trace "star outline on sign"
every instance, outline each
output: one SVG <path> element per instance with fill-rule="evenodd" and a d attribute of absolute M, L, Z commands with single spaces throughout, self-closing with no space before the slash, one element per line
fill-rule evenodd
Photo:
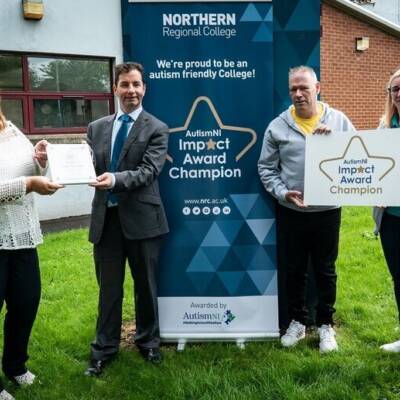
<path fill-rule="evenodd" d="M 220 129 L 228 130 L 243 133 L 251 134 L 252 136 L 250 141 L 235 157 L 236 162 L 238 161 L 253 147 L 257 140 L 257 134 L 253 129 L 249 128 L 227 125 L 223 123 L 212 102 L 210 98 L 206 96 L 198 96 L 194 101 L 190 110 L 187 118 L 183 126 L 169 129 L 169 133 L 175 133 L 187 130 L 196 109 L 199 103 L 204 101 L 210 109 Z M 169 162 L 173 163 L 173 159 L 168 153 L 166 157 Z"/>
<path fill-rule="evenodd" d="M 353 141 L 357 140 L 361 143 L 362 147 L 366 154 L 368 158 L 373 159 L 379 159 L 384 160 L 391 161 L 392 165 L 377 179 L 380 181 L 395 167 L 395 161 L 392 157 L 388 157 L 372 155 L 368 151 L 367 147 L 362 139 L 359 135 L 354 135 L 349 141 L 341 157 L 337 157 L 323 160 L 319 163 L 319 168 L 322 173 L 333 183 L 333 179 L 323 168 L 323 164 L 330 162 L 339 160 L 344 159 Z"/>

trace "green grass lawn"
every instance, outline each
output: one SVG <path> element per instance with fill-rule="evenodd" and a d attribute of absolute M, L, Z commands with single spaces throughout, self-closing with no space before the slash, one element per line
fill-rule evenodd
<path fill-rule="evenodd" d="M 83 376 L 89 352 L 89 343 L 93 339 L 97 306 L 97 290 L 92 262 L 92 250 L 85 230 L 80 230 L 48 235 L 40 251 L 43 290 L 40 308 L 31 339 L 29 368 L 38 375 L 40 382 L 29 388 L 17 390 L 7 381 L 7 388 L 19 399 L 49 399 L 53 400 L 84 399 L 225 399 L 400 399 L 400 355 L 381 353 L 378 345 L 400 338 L 400 332 L 395 331 L 397 315 L 390 277 L 385 265 L 379 241 L 372 236 L 371 208 L 344 208 L 338 271 L 337 329 L 340 351 L 334 354 L 319 355 L 317 335 L 311 335 L 294 349 L 282 349 L 277 341 L 248 343 L 243 351 L 231 343 L 188 344 L 183 353 L 177 353 L 174 346 L 164 347 L 164 363 L 159 367 L 146 364 L 135 350 L 123 349 L 116 360 L 98 380 Z M 133 318 L 131 279 L 127 279 L 125 290 L 124 318 L 127 322 Z"/>

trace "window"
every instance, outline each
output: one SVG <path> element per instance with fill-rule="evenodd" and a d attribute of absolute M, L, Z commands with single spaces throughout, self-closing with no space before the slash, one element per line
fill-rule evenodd
<path fill-rule="evenodd" d="M 3 112 L 7 117 L 7 119 L 11 120 L 13 123 L 19 127 L 23 127 L 24 126 L 23 115 L 23 103 L 22 99 L 11 99 L 3 98 L 1 102 L 1 105 Z"/>
<path fill-rule="evenodd" d="M 6 54 L 0 53 L 0 89 L 1 105 L 5 115 L 27 134 L 50 133 L 74 133 L 85 132 L 88 123 L 96 119 L 109 114 L 114 111 L 113 95 L 111 90 L 112 84 L 111 59 L 72 57 L 54 57 L 34 55 Z"/>
<path fill-rule="evenodd" d="M 22 69 L 22 60 L 20 56 L 8 55 L 0 55 L 0 88 L 6 90 L 12 90 L 21 91 L 23 90 Z"/>

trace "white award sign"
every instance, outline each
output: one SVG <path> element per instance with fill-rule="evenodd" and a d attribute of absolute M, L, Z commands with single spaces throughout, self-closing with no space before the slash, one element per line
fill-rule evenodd
<path fill-rule="evenodd" d="M 400 129 L 384 129 L 353 132 L 335 132 L 325 135 L 309 135 L 306 139 L 306 150 L 304 196 L 304 202 L 308 205 L 355 205 L 400 206 L 400 191 L 398 187 L 400 180 Z"/>
<path fill-rule="evenodd" d="M 49 163 L 50 173 L 52 181 L 65 185 L 78 184 L 86 184 L 96 182 L 96 174 L 94 168 L 89 146 L 85 143 L 81 144 L 49 144 L 47 147 L 47 155 Z"/>

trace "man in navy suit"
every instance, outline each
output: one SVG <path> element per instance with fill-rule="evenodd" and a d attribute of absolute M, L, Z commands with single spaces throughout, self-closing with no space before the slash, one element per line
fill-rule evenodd
<path fill-rule="evenodd" d="M 167 220 L 161 199 L 157 180 L 166 159 L 168 139 L 168 126 L 142 109 L 142 100 L 146 91 L 142 66 L 137 63 L 126 63 L 115 66 L 114 92 L 120 102 L 117 113 L 92 122 L 88 127 L 87 142 L 92 148 L 98 182 L 92 185 L 96 188 L 92 206 L 89 240 L 94 244 L 94 259 L 97 279 L 99 286 L 99 310 L 96 329 L 96 337 L 91 346 L 91 357 L 90 364 L 85 374 L 91 376 L 97 376 L 103 371 L 104 367 L 118 352 L 120 340 L 122 316 L 123 286 L 126 260 L 128 261 L 135 288 L 136 331 L 135 342 L 144 358 L 153 363 L 161 363 L 161 355 L 159 349 L 160 339 L 157 296 L 157 270 L 161 236 L 168 232 Z"/>

